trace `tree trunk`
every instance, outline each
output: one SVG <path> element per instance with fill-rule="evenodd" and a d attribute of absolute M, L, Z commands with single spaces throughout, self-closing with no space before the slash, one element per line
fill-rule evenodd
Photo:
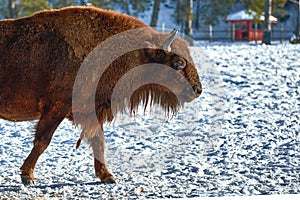
<path fill-rule="evenodd" d="M 8 3 L 8 12 L 9 16 L 6 17 L 10 18 L 14 18 L 15 17 L 14 14 L 14 4 L 13 0 L 9 0 Z"/>
<path fill-rule="evenodd" d="M 262 43 L 269 45 L 271 44 L 271 23 L 269 19 L 271 15 L 272 7 L 272 0 L 265 0 L 264 11 L 265 15 L 264 13 L 265 20 L 264 18 L 264 30 L 263 34 Z"/>
<path fill-rule="evenodd" d="M 161 0 L 155 0 L 154 3 L 152 15 L 150 25 L 152 27 L 157 27 L 158 15 L 159 15 L 160 7 Z"/>
<path fill-rule="evenodd" d="M 124 4 L 125 3 L 126 14 L 131 15 L 130 9 L 130 5 L 129 0 L 125 0 Z"/>
<path fill-rule="evenodd" d="M 195 23 L 195 28 L 198 30 L 200 27 L 200 0 L 197 0 L 196 10 Z"/>
<path fill-rule="evenodd" d="M 186 6 L 187 5 L 186 9 L 187 7 L 187 13 L 186 11 L 187 17 L 185 29 L 185 34 L 190 37 L 192 38 L 193 32 L 192 27 L 193 11 L 193 0 L 186 0 L 187 2 Z"/>
<path fill-rule="evenodd" d="M 298 5 L 297 20 L 296 26 L 295 35 L 298 40 L 299 38 L 300 34 L 299 36 L 300 32 L 300 26 L 299 22 L 300 24 L 299 20 L 300 22 L 299 16 L 300 18 L 300 0 L 298 1 Z"/>

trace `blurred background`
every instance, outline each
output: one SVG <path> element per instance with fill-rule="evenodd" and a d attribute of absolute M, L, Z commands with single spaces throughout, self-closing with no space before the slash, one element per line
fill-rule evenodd
<path fill-rule="evenodd" d="M 272 40 L 281 40 L 279 41 L 289 40 L 293 37 L 299 37 L 299 0 L 0 0 L 0 19 L 11 18 L 16 18 L 30 15 L 37 11 L 44 9 L 62 8 L 62 7 L 78 5 L 91 5 L 102 8 L 116 10 L 136 17 L 153 27 L 167 28 L 170 29 L 176 28 L 182 32 L 196 40 L 209 40 L 211 41 L 220 40 L 224 41 L 229 40 L 245 40 L 249 41 L 254 40 L 261 40 L 261 32 L 264 26 L 263 19 L 264 14 L 269 8 L 271 14 L 275 19 L 272 24 Z M 235 16 L 234 21 L 228 21 L 229 17 Z M 251 31 L 254 33 L 255 37 L 251 35 Z M 243 10 L 244 13 L 237 14 Z M 269 7 L 265 6 L 270 3 Z"/>

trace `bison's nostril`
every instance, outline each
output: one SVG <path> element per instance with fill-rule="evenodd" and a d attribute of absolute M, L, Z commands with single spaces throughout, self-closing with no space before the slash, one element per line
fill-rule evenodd
<path fill-rule="evenodd" d="M 195 93 L 195 94 L 200 95 L 202 92 L 202 87 L 198 86 L 199 85 L 195 85 L 194 84 L 193 89 Z"/>

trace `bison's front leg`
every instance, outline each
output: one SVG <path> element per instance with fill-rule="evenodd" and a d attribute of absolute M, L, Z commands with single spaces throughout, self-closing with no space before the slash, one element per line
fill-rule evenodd
<path fill-rule="evenodd" d="M 21 178 L 24 185 L 29 185 L 33 184 L 34 180 L 34 177 L 33 172 L 36 164 L 39 157 L 44 151 L 48 146 L 55 130 L 64 118 L 64 116 L 62 113 L 58 113 L 50 109 L 45 112 L 43 112 L 37 126 L 37 128 L 34 141 L 34 146 L 31 152 L 24 162 L 24 163 L 21 168 Z"/>
<path fill-rule="evenodd" d="M 113 175 L 111 175 L 106 166 L 105 161 L 104 155 L 105 145 L 105 138 L 103 130 L 100 130 L 95 136 L 90 139 L 89 138 L 89 142 L 92 147 L 94 155 L 94 164 L 95 172 L 96 176 L 100 178 L 101 182 L 106 183 L 115 183 L 115 180 Z"/>

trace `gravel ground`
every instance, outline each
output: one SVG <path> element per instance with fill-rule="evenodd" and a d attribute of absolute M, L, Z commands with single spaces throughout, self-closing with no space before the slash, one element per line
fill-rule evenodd
<path fill-rule="evenodd" d="M 214 196 L 242 196 L 266 194 L 300 194 L 300 119 L 300 45 L 280 44 L 270 46 L 241 43 L 237 44 L 204 43 L 199 47 L 192 47 L 191 51 L 200 73 L 204 88 L 201 98 L 189 104 L 173 119 L 167 120 L 158 108 L 131 118 L 126 115 L 121 116 L 112 124 L 105 126 L 107 143 L 106 159 L 109 169 L 116 177 L 117 184 L 111 185 L 100 184 L 94 174 L 92 150 L 85 144 L 75 151 L 75 144 L 81 131 L 66 120 L 59 127 L 49 147 L 39 160 L 35 172 L 35 185 L 28 188 L 21 185 L 19 169 L 32 147 L 32 134 L 36 122 L 28 122 L 14 123 L 1 120 L 0 125 L 1 138 L 0 143 L 0 199 L 86 199 L 123 199 L 195 197 Z"/>

